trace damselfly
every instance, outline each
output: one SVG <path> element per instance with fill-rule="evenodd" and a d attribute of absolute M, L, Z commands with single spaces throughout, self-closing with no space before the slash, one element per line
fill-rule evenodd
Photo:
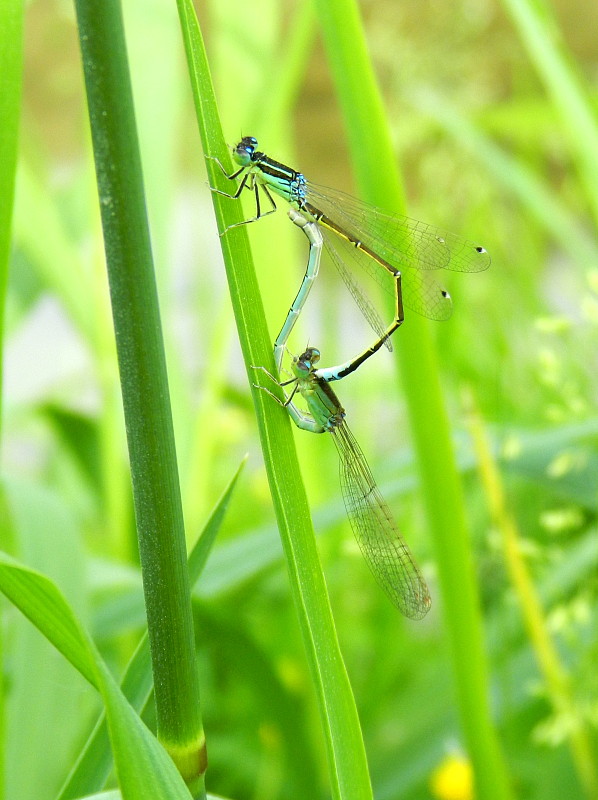
<path fill-rule="evenodd" d="M 304 232 L 310 244 L 309 256 L 305 274 L 299 290 L 290 308 L 284 323 L 274 343 L 274 357 L 277 369 L 280 370 L 288 339 L 306 301 L 308 295 L 318 274 L 323 240 L 320 227 L 291 208 L 287 214 L 292 222 Z M 396 311 L 395 317 L 390 325 L 384 330 L 380 330 L 378 340 L 371 346 L 349 361 L 326 370 L 326 381 L 339 380 L 355 371 L 363 362 L 380 349 L 383 344 L 387 344 L 391 335 L 402 324 L 404 317 L 400 288 L 400 274 L 394 275 Z"/>
<path fill-rule="evenodd" d="M 328 370 L 315 368 L 321 356 L 318 349 L 311 347 L 292 361 L 293 378 L 280 382 L 263 367 L 256 367 L 281 386 L 293 386 L 284 403 L 265 386 L 258 386 L 287 408 L 294 422 L 299 428 L 315 433 L 329 432 L 332 436 L 339 455 L 341 488 L 347 513 L 352 529 L 362 553 L 371 571 L 394 605 L 406 616 L 413 619 L 420 619 L 428 612 L 431 603 L 428 588 L 376 484 L 363 453 L 345 421 L 345 412 L 329 382 L 338 378 Z M 308 413 L 303 413 L 292 401 L 297 393 L 301 394 L 308 406 Z"/>
<path fill-rule="evenodd" d="M 256 204 L 256 215 L 240 224 L 246 224 L 274 212 L 276 208 L 273 193 L 283 198 L 295 209 L 322 228 L 327 251 L 367 320 L 380 337 L 383 333 L 384 325 L 350 273 L 347 265 L 355 261 L 394 295 L 397 276 L 401 302 L 410 309 L 426 317 L 437 320 L 447 319 L 452 314 L 452 302 L 449 293 L 439 285 L 431 273 L 441 268 L 461 272 L 478 272 L 487 269 L 492 259 L 484 248 L 469 241 L 406 217 L 390 214 L 341 192 L 309 182 L 304 175 L 258 151 L 256 138 L 246 136 L 232 149 L 233 159 L 240 167 L 229 176 L 216 158 L 227 179 L 240 181 L 235 194 L 230 194 L 214 189 L 218 194 L 237 199 L 244 188 L 253 191 Z M 262 208 L 262 196 L 269 202 L 270 209 L 264 212 Z M 389 274 L 394 279 L 389 286 L 385 276 Z"/>

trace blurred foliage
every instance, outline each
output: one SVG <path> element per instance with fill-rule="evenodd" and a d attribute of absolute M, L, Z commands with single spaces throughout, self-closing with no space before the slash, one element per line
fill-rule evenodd
<path fill-rule="evenodd" d="M 485 275 L 448 275 L 456 310 L 450 322 L 435 325 L 446 397 L 466 493 L 492 676 L 493 710 L 517 799 L 544 800 L 592 797 L 574 742 L 579 733 L 595 755 L 598 708 L 596 672 L 598 457 L 598 249 L 592 203 L 556 102 L 532 59 L 524 36 L 498 0 L 435 2 L 368 0 L 361 7 L 408 191 L 409 214 L 482 242 L 494 259 Z M 192 543 L 245 451 L 251 455 L 194 601 L 209 756 L 208 787 L 221 795 L 266 800 L 327 797 L 324 748 L 268 495 L 250 402 L 233 329 L 174 5 L 164 0 L 126 0 L 125 16 L 168 361 L 187 533 Z M 120 673 L 143 627 L 143 604 L 136 557 L 126 451 L 73 8 L 63 0 L 31 0 L 26 13 L 24 93 L 12 263 L 5 326 L 3 465 L 11 522 L 3 531 L 3 548 L 54 578 L 91 628 L 107 660 Z M 397 380 L 383 352 L 341 388 L 349 420 L 436 596 L 432 612 L 421 624 L 403 623 L 372 581 L 347 530 L 331 442 L 298 433 L 337 629 L 361 716 L 376 799 L 471 798 L 431 553 L 418 494 L 418 482 L 402 405 L 387 402 Z M 325 58 L 309 10 L 293 3 L 219 1 L 199 8 L 229 141 L 253 133 L 265 150 L 321 183 L 352 191 L 346 147 Z M 6 611 L 7 798 L 54 798 L 89 731 L 96 699 L 23 620 Z M 504 533 L 479 470 L 469 426 L 472 415 L 486 433 L 525 570 L 539 599 L 542 626 L 567 681 L 567 704 L 557 705 L 530 630 L 526 605 L 506 565 Z M 280 211 L 251 230 L 272 335 L 276 333 L 299 281 L 303 252 Z M 335 364 L 368 336 L 330 274 L 322 274 L 293 344 L 315 343 Z M 553 25 L 594 117 L 596 97 L 598 5 L 580 1 L 552 6 Z M 22 752 L 33 748 L 38 769 L 23 770 Z M 301 36 L 294 73 L 287 61 L 296 36 Z M 57 732 L 36 746 L 32 728 Z"/>

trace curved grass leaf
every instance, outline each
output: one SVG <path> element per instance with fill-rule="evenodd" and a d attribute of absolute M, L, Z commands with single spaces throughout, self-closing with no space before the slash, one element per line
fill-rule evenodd
<path fill-rule="evenodd" d="M 69 800 L 103 786 L 112 766 L 105 715 L 102 715 L 96 724 L 78 759 L 59 794 L 56 800 Z M 148 638 L 146 633 L 142 638 L 126 669 L 122 682 L 122 692 L 135 710 L 141 712 L 148 700 L 153 686 Z M 198 581 L 220 528 L 241 471 L 245 463 L 244 459 L 217 504 L 189 556 L 190 581 L 192 585 Z"/>
<path fill-rule="evenodd" d="M 158 797 L 170 800 L 189 800 L 190 794 L 175 766 L 162 747 L 134 711 L 113 678 L 88 635 L 56 585 L 45 576 L 17 562 L 4 553 L 0 553 L 0 589 L 57 649 L 102 695 L 106 711 L 118 779 L 124 800 L 145 800 L 149 797 Z"/>

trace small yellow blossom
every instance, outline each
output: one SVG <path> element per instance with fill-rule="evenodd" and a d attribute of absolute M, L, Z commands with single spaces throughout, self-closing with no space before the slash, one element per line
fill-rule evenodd
<path fill-rule="evenodd" d="M 473 800 L 473 775 L 470 762 L 462 755 L 452 754 L 445 757 L 443 761 L 434 771 L 431 777 L 430 785 L 433 796 L 439 800 Z"/>

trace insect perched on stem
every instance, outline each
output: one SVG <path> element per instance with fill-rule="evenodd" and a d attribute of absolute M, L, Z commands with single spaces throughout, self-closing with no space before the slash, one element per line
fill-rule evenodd
<path fill-rule="evenodd" d="M 448 292 L 437 283 L 433 273 L 441 269 L 463 272 L 479 272 L 489 268 L 491 258 L 483 247 L 427 224 L 402 216 L 390 214 L 339 191 L 312 183 L 302 174 L 259 151 L 257 139 L 247 135 L 233 148 L 232 155 L 239 168 L 229 176 L 219 161 L 215 158 L 227 179 L 240 181 L 233 195 L 213 188 L 217 193 L 230 198 L 239 198 L 244 188 L 254 193 L 256 207 L 255 216 L 238 224 L 253 222 L 277 210 L 273 194 L 283 198 L 300 214 L 320 228 L 327 251 L 366 319 L 376 333 L 381 336 L 385 328 L 373 306 L 365 296 L 351 273 L 349 265 L 356 263 L 393 295 L 398 292 L 400 305 L 431 319 L 444 321 L 452 314 L 452 301 Z M 262 203 L 264 198 L 271 207 L 263 212 Z"/>
<path fill-rule="evenodd" d="M 315 368 L 320 359 L 320 351 L 312 346 L 292 360 L 293 378 L 280 382 L 263 367 L 256 367 L 281 387 L 293 386 L 292 390 L 284 402 L 266 387 L 257 386 L 287 408 L 297 427 L 315 433 L 330 432 L 339 455 L 341 488 L 349 521 L 361 551 L 371 571 L 394 605 L 406 616 L 412 619 L 420 619 L 428 612 L 431 603 L 428 588 L 378 488 L 362 451 L 345 421 L 345 412 L 329 383 L 335 379 L 328 370 Z M 292 402 L 297 392 L 303 397 L 308 407 L 308 413 L 304 413 Z"/>

